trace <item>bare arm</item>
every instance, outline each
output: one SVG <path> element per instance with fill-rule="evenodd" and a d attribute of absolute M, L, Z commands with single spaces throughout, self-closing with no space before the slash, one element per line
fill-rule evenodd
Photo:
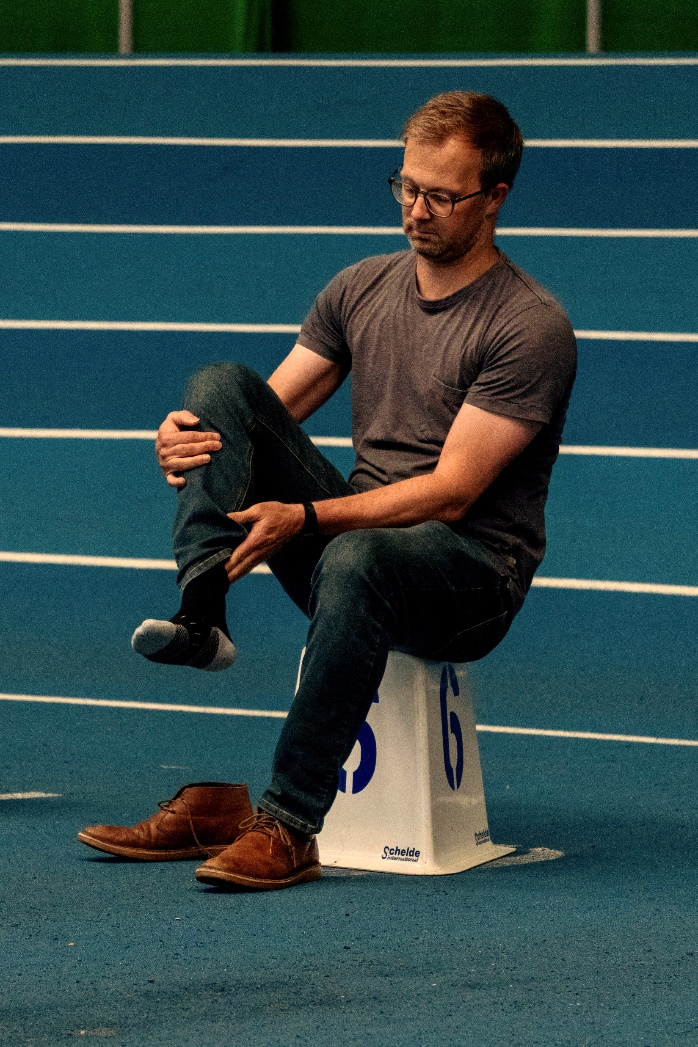
<path fill-rule="evenodd" d="M 540 423 L 526 421 L 494 414 L 467 404 L 461 408 L 451 429 L 434 472 L 425 476 L 413 478 L 357 495 L 316 503 L 316 509 L 321 532 L 330 535 L 357 528 L 389 526 L 405 526 L 429 520 L 452 522 L 460 519 L 507 465 L 511 463 L 532 440 L 541 427 Z"/>
<path fill-rule="evenodd" d="M 343 379 L 340 366 L 320 356 L 298 343 L 269 378 L 268 383 L 282 401 L 293 418 L 299 423 L 305 420 L 324 404 L 340 385 Z"/>
<path fill-rule="evenodd" d="M 505 417 L 465 404 L 460 410 L 450 431 L 434 472 L 426 476 L 413 478 L 360 494 L 315 503 L 320 529 L 323 534 L 334 535 L 349 530 L 373 527 L 413 525 L 428 520 L 451 522 L 460 519 L 507 465 L 521 453 L 541 428 L 540 423 Z M 230 514 L 231 518 L 250 527 L 248 537 L 235 551 L 226 566 L 230 580 L 235 581 L 279 549 L 303 527 L 304 513 L 302 506 L 273 502 L 258 504 L 241 513 Z"/>
<path fill-rule="evenodd" d="M 340 385 L 343 377 L 338 365 L 297 344 L 273 374 L 268 383 L 277 394 L 296 421 L 303 421 L 322 405 Z M 189 411 L 170 412 L 159 429 L 156 441 L 156 456 L 167 483 L 174 488 L 184 487 L 186 480 L 181 473 L 209 462 L 211 454 L 221 450 L 220 434 L 204 433 L 187 427 L 198 425 L 199 419 Z"/>

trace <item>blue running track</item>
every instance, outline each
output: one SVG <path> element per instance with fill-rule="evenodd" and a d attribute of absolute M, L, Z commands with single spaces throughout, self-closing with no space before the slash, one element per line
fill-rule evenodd
<path fill-rule="evenodd" d="M 687 1047 L 698 1043 L 696 956 L 697 564 L 698 379 L 697 58 L 306 58 L 258 59 L 0 59 L 0 219 L 2 378 L 0 389 L 0 575 L 2 586 L 0 693 L 4 756 L 0 795 L 0 937 L 3 959 L 0 1044 L 56 1047 L 83 1037 L 126 1047 L 360 1047 L 583 1047 Z M 509 105 L 529 144 L 517 185 L 502 215 L 498 245 L 564 302 L 579 336 L 580 373 L 549 501 L 549 551 L 523 612 L 500 648 L 472 669 L 490 826 L 495 841 L 517 845 L 516 855 L 456 876 L 425 878 L 330 870 L 319 884 L 271 895 L 219 893 L 196 885 L 192 863 L 139 864 L 100 856 L 75 843 L 75 833 L 90 822 L 134 823 L 189 780 L 247 781 L 254 797 L 264 788 L 278 728 L 292 696 L 305 622 L 267 573 L 252 573 L 230 594 L 230 625 L 241 655 L 233 671 L 215 675 L 152 665 L 132 653 L 128 639 L 141 618 L 177 609 L 169 530 L 175 494 L 160 479 L 150 438 L 194 368 L 211 360 L 240 359 L 267 376 L 290 348 L 315 294 L 338 269 L 368 254 L 402 249 L 399 214 L 384 182 L 400 160 L 400 124 L 428 96 L 456 86 L 489 91 Z M 349 383 L 306 427 L 341 470 L 351 469 Z"/>

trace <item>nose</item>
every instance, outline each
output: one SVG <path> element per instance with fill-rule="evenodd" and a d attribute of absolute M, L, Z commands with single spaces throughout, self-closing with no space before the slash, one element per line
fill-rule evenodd
<path fill-rule="evenodd" d="M 416 199 L 410 210 L 413 218 L 420 220 L 430 219 L 432 217 L 430 212 L 426 205 L 425 196 L 424 192 L 418 192 Z"/>

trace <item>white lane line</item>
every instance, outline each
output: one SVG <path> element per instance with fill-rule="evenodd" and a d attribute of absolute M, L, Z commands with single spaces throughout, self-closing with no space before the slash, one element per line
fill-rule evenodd
<path fill-rule="evenodd" d="M 668 596 L 698 597 L 698 586 L 676 585 L 620 581 L 545 577 L 537 576 L 533 579 L 532 587 L 588 591 L 616 592 Z"/>
<path fill-rule="evenodd" d="M 157 437 L 157 430 L 123 430 L 47 429 L 0 428 L 0 438 L 33 438 L 56 439 L 101 439 L 124 440 L 143 440 L 152 441 Z M 310 436 L 311 442 L 318 446 L 352 448 L 351 437 L 321 436 Z"/>
<path fill-rule="evenodd" d="M 177 567 L 174 560 L 130 558 L 85 555 L 0 551 L 0 562 L 45 565 L 55 565 L 174 571 Z M 599 591 L 671 596 L 698 597 L 698 586 L 676 585 L 620 581 L 542 577 L 538 576 L 533 579 L 533 587 L 593 591 Z M 267 564 L 260 564 L 250 573 L 268 575 L 272 573 Z"/>
<path fill-rule="evenodd" d="M 698 333 L 648 332 L 623 331 L 585 330 L 575 330 L 576 339 L 585 340 L 614 341 L 639 341 L 675 343 L 679 342 L 690 343 L 698 343 Z"/>
<path fill-rule="evenodd" d="M 45 792 L 32 791 L 28 792 L 21 792 L 0 794 L 0 801 L 7 800 L 20 800 L 29 799 L 48 798 L 59 797 L 63 794 L 58 794 Z"/>
<path fill-rule="evenodd" d="M 527 139 L 525 145 L 529 148 L 574 148 L 651 149 L 698 148 L 698 139 L 616 139 L 596 138 L 594 139 Z"/>
<path fill-rule="evenodd" d="M 157 435 L 156 430 L 109 430 L 0 428 L 0 438 L 32 439 L 36 438 L 51 439 L 140 440 L 153 441 Z M 586 445 L 561 445 L 560 454 L 574 455 L 695 460 L 698 459 L 698 449 L 623 447 Z M 322 447 L 353 448 L 351 437 L 311 436 L 311 441 L 314 445 Z"/>
<path fill-rule="evenodd" d="M 531 227 L 501 227 L 496 230 L 497 235 L 509 236 L 532 237 L 627 238 L 698 238 L 698 229 L 646 229 L 612 228 Z"/>
<path fill-rule="evenodd" d="M 630 457 L 636 458 L 681 459 L 693 460 L 698 459 L 698 450 L 690 449 L 655 448 L 632 447 L 593 446 L 575 445 L 561 445 L 559 454 L 587 456 Z"/>
<path fill-rule="evenodd" d="M 226 707 L 212 707 L 152 702 L 143 702 L 18 694 L 2 693 L 0 701 L 131 709 L 202 714 L 286 719 L 288 714 L 284 711 L 247 709 Z M 477 730 L 484 733 L 498 733 L 531 736 L 567 738 L 585 740 L 625 742 L 677 746 L 698 747 L 698 740 L 577 731 L 571 731 L 503 726 L 483 725 L 477 724 Z"/>
<path fill-rule="evenodd" d="M 262 334 L 269 333 L 298 334 L 301 329 L 301 324 L 225 323 L 143 321 L 54 320 L 9 319 L 0 319 L 0 329 L 33 330 L 83 330 L 106 331 L 142 331 L 206 333 L 247 333 Z M 698 343 L 698 333 L 575 330 L 577 339 L 619 341 L 642 341 L 676 343 Z"/>
<path fill-rule="evenodd" d="M 289 67 L 434 68 L 567 67 L 620 66 L 689 66 L 698 64 L 698 58 L 685 56 L 675 57 L 593 57 L 552 58 L 429 59 L 321 58 L 90 58 L 0 58 L 0 66 L 48 67 L 53 66 L 97 67 L 207 67 Z"/>
<path fill-rule="evenodd" d="M 123 440 L 154 440 L 157 435 L 157 430 L 110 430 L 60 429 L 40 429 L 0 428 L 0 438 L 34 438 L 57 439 L 100 439 Z"/>
<path fill-rule="evenodd" d="M 640 736 L 591 732 L 557 730 L 529 728 L 486 725 L 477 724 L 478 732 L 505 734 L 601 741 L 605 741 L 676 746 L 698 747 L 698 740 L 663 738 L 651 736 Z"/>
<path fill-rule="evenodd" d="M 81 320 L 58 320 L 0 319 L 0 329 L 58 330 L 133 331 L 160 331 L 214 333 L 273 333 L 296 334 L 302 329 L 300 324 L 221 323 L 197 322 L 109 321 Z"/>
<path fill-rule="evenodd" d="M 0 562 L 45 565 L 99 567 L 127 569 L 158 570 L 174 571 L 178 569 L 175 561 L 166 559 L 132 558 L 68 554 L 47 554 L 41 553 L 0 551 Z M 255 574 L 271 574 L 270 568 L 265 564 L 260 564 L 251 571 Z"/>
<path fill-rule="evenodd" d="M 0 222 L 0 232 L 25 232 L 117 234 L 180 235 L 404 235 L 401 227 L 391 226 L 223 226 L 87 224 L 53 223 Z M 694 233 L 698 237 L 698 229 Z"/>
<path fill-rule="evenodd" d="M 402 227 L 392 226 L 218 226 L 57 223 L 0 222 L 0 232 L 121 235 L 214 235 L 218 236 L 241 235 L 399 235 L 404 236 Z M 698 229 L 671 229 L 583 228 L 559 227 L 501 227 L 496 230 L 498 236 L 539 237 L 613 238 L 698 238 Z"/>
<path fill-rule="evenodd" d="M 165 136 L 53 135 L 0 135 L 0 144 L 37 145 L 113 145 L 254 148 L 380 148 L 403 149 L 403 142 L 398 139 L 340 139 L 232 138 Z M 563 138 L 557 139 L 527 139 L 524 144 L 529 148 L 558 148 L 657 149 L 698 148 L 698 139 L 596 139 Z"/>
<path fill-rule="evenodd" d="M 237 716 L 244 716 L 256 718 L 273 718 L 286 719 L 287 712 L 223 707 L 209 707 L 205 706 L 111 700 L 104 700 L 51 696 L 41 696 L 17 694 L 0 694 L 0 701 L 22 702 L 117 708 L 218 715 Z"/>
<path fill-rule="evenodd" d="M 314 445 L 319 446 L 346 448 L 353 449 L 353 442 L 351 437 L 338 437 L 316 436 L 310 436 L 310 440 Z"/>
<path fill-rule="evenodd" d="M 403 148 L 403 143 L 396 139 L 339 139 L 229 138 L 166 136 L 121 136 L 99 135 L 0 135 L 0 144 L 55 145 L 110 145 L 206 147 L 241 148 Z"/>
<path fill-rule="evenodd" d="M 173 571 L 177 569 L 175 560 L 82 555 L 62 554 L 47 554 L 27 552 L 14 552 L 0 551 L 0 562 L 45 565 L 81 566 L 96 567 Z"/>

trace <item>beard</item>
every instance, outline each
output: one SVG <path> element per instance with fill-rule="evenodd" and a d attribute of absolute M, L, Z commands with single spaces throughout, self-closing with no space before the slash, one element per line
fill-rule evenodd
<path fill-rule="evenodd" d="M 467 255 L 479 242 L 482 231 L 482 227 L 475 230 L 471 230 L 455 238 L 444 237 L 441 233 L 428 224 L 420 225 L 408 217 L 403 222 L 403 229 L 415 253 L 427 258 L 435 264 L 447 265 L 459 260 Z"/>

